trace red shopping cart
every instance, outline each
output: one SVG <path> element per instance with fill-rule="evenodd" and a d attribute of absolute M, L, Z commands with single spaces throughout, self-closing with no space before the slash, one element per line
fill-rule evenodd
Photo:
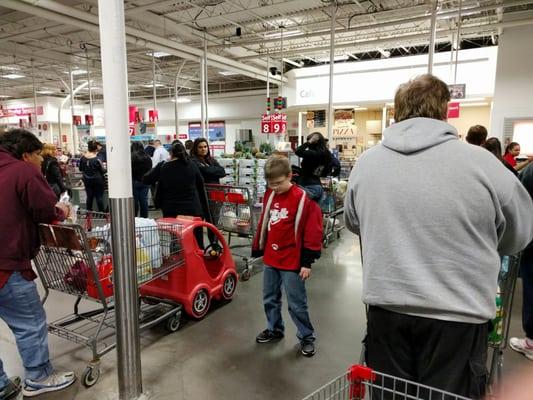
<path fill-rule="evenodd" d="M 400 400 L 468 400 L 468 398 L 414 382 L 375 371 L 363 365 L 354 365 L 350 367 L 346 373 L 334 379 L 307 396 L 302 400 L 353 400 L 372 399 L 387 400 L 391 399 Z"/>

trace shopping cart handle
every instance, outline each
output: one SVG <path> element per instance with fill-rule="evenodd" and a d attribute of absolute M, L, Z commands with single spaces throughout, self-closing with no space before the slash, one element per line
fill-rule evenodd
<path fill-rule="evenodd" d="M 350 381 L 361 381 L 359 380 L 375 381 L 376 377 L 372 369 L 368 367 L 361 365 L 354 365 L 349 368 L 349 377 Z"/>

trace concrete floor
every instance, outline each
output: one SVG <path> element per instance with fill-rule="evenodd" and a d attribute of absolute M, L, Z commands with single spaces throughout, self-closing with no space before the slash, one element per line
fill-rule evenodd
<path fill-rule="evenodd" d="M 144 332 L 141 338 L 144 388 L 150 399 L 200 399 L 205 400 L 238 399 L 300 399 L 331 379 L 343 373 L 349 365 L 359 360 L 365 323 L 364 308 L 360 300 L 361 290 L 361 269 L 359 248 L 355 236 L 344 230 L 341 239 L 331 244 L 313 270 L 313 275 L 307 286 L 312 320 L 318 333 L 317 354 L 308 360 L 297 353 L 295 330 L 285 309 L 287 331 L 285 339 L 276 344 L 257 345 L 254 336 L 265 327 L 261 296 L 262 274 L 255 275 L 247 282 L 240 283 L 233 302 L 214 308 L 201 322 L 186 321 L 178 333 L 168 334 L 160 327 Z M 60 394 L 43 395 L 42 399 L 104 400 L 117 398 L 116 354 L 113 350 L 102 359 L 100 381 L 88 390 L 78 383 Z M 56 369 L 72 369 L 80 376 L 90 358 L 90 351 L 55 336 L 50 336 L 51 356 Z M 5 325 L 0 322 L 0 353 L 9 374 L 23 373 L 12 335 Z M 71 312 L 72 298 L 54 293 L 45 305 L 50 320 Z M 505 361 L 506 372 L 531 364 L 523 357 L 508 349 Z M 511 335 L 521 335 L 520 306 L 522 287 L 518 286 L 511 330 Z"/>

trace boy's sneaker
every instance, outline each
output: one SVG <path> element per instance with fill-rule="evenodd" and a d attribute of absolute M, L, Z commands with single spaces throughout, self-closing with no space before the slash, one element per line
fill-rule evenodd
<path fill-rule="evenodd" d="M 301 354 L 306 357 L 311 357 L 315 355 L 316 351 L 316 349 L 313 341 L 302 341 L 300 346 Z"/>
<path fill-rule="evenodd" d="M 271 331 L 267 329 L 259 333 L 256 337 L 256 342 L 259 343 L 266 343 L 274 341 L 278 341 L 282 339 L 284 336 L 283 332 L 277 331 Z"/>
<path fill-rule="evenodd" d="M 533 361 L 533 340 L 526 338 L 518 338 L 514 337 L 509 340 L 509 344 L 512 349 L 526 356 L 528 359 Z"/>
<path fill-rule="evenodd" d="M 41 381 L 35 381 L 28 379 L 25 380 L 25 384 L 23 390 L 23 395 L 27 397 L 31 397 L 39 395 L 45 393 L 57 391 L 64 389 L 73 384 L 76 379 L 74 372 L 54 372 L 45 379 Z"/>
<path fill-rule="evenodd" d="M 1 389 L 0 390 L 0 400 L 6 400 L 13 399 L 20 393 L 21 389 L 21 378 L 19 377 L 14 377 L 9 379 L 9 383 Z"/>

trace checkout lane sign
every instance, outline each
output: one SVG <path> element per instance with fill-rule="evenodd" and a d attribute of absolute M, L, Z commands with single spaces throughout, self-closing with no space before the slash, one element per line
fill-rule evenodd
<path fill-rule="evenodd" d="M 276 134 L 280 135 L 286 133 L 287 121 L 287 115 L 284 113 L 275 113 L 273 114 L 263 114 L 261 120 L 261 133 L 266 134 Z"/>

